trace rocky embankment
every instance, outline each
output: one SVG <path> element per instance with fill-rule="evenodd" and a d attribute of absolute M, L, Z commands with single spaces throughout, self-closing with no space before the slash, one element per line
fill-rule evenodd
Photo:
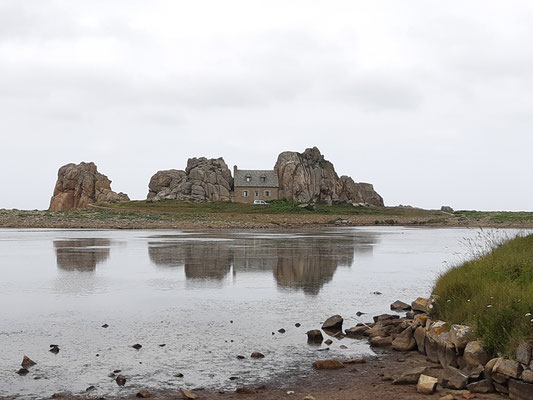
<path fill-rule="evenodd" d="M 519 400 L 533 399 L 533 342 L 524 342 L 518 345 L 515 360 L 502 357 L 491 358 L 482 347 L 471 327 L 457 324 L 449 325 L 444 321 L 432 320 L 429 315 L 432 305 L 429 299 L 419 298 L 410 305 L 397 301 L 390 306 L 392 310 L 408 310 L 405 319 L 395 315 L 384 314 L 374 317 L 374 322 L 370 324 L 361 323 L 344 331 L 348 337 L 368 337 L 371 347 L 386 347 L 403 352 L 417 351 L 426 357 L 433 365 L 429 367 L 422 366 L 406 370 L 400 375 L 393 378 L 392 385 L 416 385 L 417 393 L 432 395 L 438 388 L 464 391 L 463 398 L 475 398 L 477 394 L 497 393 L 508 396 L 512 399 Z M 453 394 L 442 396 L 441 400 L 451 400 L 455 398 Z"/>

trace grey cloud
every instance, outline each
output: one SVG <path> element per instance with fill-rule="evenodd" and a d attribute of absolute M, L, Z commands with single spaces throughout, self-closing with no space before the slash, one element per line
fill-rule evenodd
<path fill-rule="evenodd" d="M 340 100 L 354 102 L 366 109 L 377 111 L 384 110 L 415 109 L 422 101 L 422 96 L 412 78 L 413 77 L 405 77 L 402 79 L 398 77 L 394 78 L 389 74 L 384 73 L 379 75 L 375 74 L 367 75 L 363 74 L 355 78 L 348 79 L 343 86 L 339 88 L 334 94 L 340 95 Z"/>
<path fill-rule="evenodd" d="M 94 160 L 113 181 L 113 188 L 129 192 L 133 198 L 144 198 L 150 173 L 162 168 L 183 168 L 189 155 L 224 156 L 227 162 L 254 168 L 270 168 L 279 151 L 318 145 L 340 172 L 373 182 L 389 204 L 407 203 L 436 208 L 446 201 L 457 207 L 527 209 L 532 194 L 526 177 L 516 171 L 530 171 L 532 108 L 533 50 L 527 46 L 533 36 L 533 7 L 527 2 L 475 1 L 450 5 L 415 2 L 408 8 L 392 0 L 379 5 L 345 1 L 339 9 L 324 1 L 320 4 L 269 2 L 263 12 L 240 16 L 231 11 L 245 3 L 211 3 L 225 14 L 217 18 L 206 14 L 211 4 L 154 1 L 148 11 L 144 1 L 74 1 L 6 0 L 0 4 L 0 188 L 8 187 L 0 201 L 0 207 L 46 207 L 58 166 L 64 163 Z M 517 193 L 494 189 L 494 182 L 503 182 Z M 247 0 L 245 9 L 257 11 L 257 4 Z M 255 137 L 269 138 L 257 149 Z M 193 15 L 197 19 L 187 22 L 183 15 Z M 31 189 L 27 182 L 38 181 Z"/>

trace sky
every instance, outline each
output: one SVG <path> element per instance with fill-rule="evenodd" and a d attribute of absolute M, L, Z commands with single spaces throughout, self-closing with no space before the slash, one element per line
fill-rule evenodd
<path fill-rule="evenodd" d="M 279 152 L 317 146 L 339 174 L 352 176 L 355 181 L 371 182 L 388 205 L 409 205 L 433 209 L 447 204 L 457 209 L 500 210 L 532 210 L 533 190 L 533 1 L 458 1 L 343 1 L 213 0 L 177 1 L 97 0 L 89 1 L 1 0 L 0 9 L 0 208 L 47 209 L 60 166 L 71 162 L 92 161 L 112 180 L 112 190 L 128 193 L 132 199 L 146 199 L 150 177 L 159 170 L 185 168 L 188 157 L 223 157 L 230 168 L 235 164 L 244 169 L 272 169 Z"/>

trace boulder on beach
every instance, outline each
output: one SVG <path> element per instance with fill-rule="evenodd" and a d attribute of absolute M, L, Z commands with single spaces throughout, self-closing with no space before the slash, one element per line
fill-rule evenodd
<path fill-rule="evenodd" d="M 306 333 L 308 337 L 308 342 L 317 343 L 322 343 L 323 339 L 323 336 L 320 330 L 314 329 L 316 330 L 310 330 Z"/>
<path fill-rule="evenodd" d="M 411 306 L 410 305 L 399 300 L 396 301 L 390 305 L 390 309 L 394 311 L 409 311 L 411 310 Z"/>
<path fill-rule="evenodd" d="M 342 362 L 338 360 L 329 359 L 327 360 L 319 360 L 314 362 L 313 365 L 314 368 L 319 370 L 330 369 L 340 369 L 345 368 L 345 366 Z"/>
<path fill-rule="evenodd" d="M 111 182 L 106 175 L 99 173 L 96 165 L 92 162 L 87 163 L 83 162 L 79 164 L 67 164 L 61 167 L 58 172 L 58 176 L 49 208 L 50 211 L 65 211 L 86 208 L 89 204 L 119 201 L 129 201 L 129 197 L 123 193 L 117 193 L 111 190 Z"/>
<path fill-rule="evenodd" d="M 414 337 L 411 327 L 407 327 L 392 341 L 392 345 L 394 350 L 401 351 L 409 351 L 413 350 L 417 347 L 417 343 Z"/>
<path fill-rule="evenodd" d="M 417 385 L 417 392 L 423 394 L 430 395 L 434 393 L 439 379 L 425 375 L 420 375 Z"/>
<path fill-rule="evenodd" d="M 199 396 L 195 393 L 184 388 L 180 388 L 180 391 L 184 399 L 197 399 Z"/>
<path fill-rule="evenodd" d="M 412 310 L 414 311 L 418 311 L 429 314 L 431 302 L 430 299 L 419 297 L 411 303 Z"/>
<path fill-rule="evenodd" d="M 343 318 L 339 315 L 334 315 L 330 317 L 322 324 L 322 329 L 327 330 L 335 331 L 338 330 L 342 330 L 343 320 Z"/>

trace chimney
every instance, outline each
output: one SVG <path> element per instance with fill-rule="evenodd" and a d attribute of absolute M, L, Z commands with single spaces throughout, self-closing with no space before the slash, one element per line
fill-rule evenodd
<path fill-rule="evenodd" d="M 238 170 L 237 164 L 236 166 L 235 164 L 233 170 L 234 168 L 234 179 Z"/>

